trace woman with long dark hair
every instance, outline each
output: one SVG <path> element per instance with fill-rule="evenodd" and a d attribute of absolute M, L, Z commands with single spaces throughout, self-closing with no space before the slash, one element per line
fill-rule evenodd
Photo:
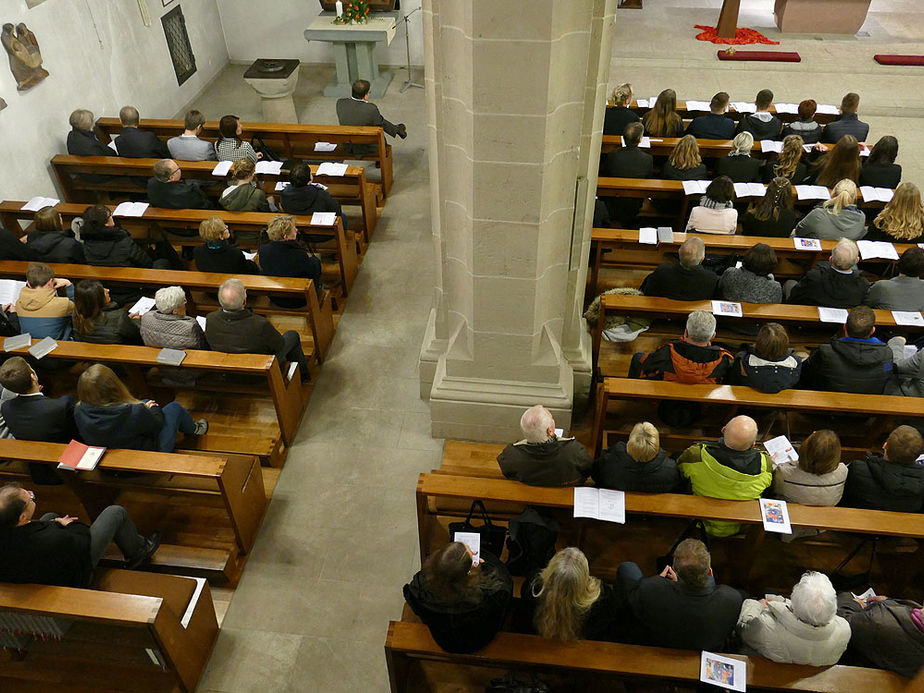
<path fill-rule="evenodd" d="M 859 185 L 876 187 L 895 188 L 901 183 L 902 172 L 902 166 L 895 163 L 899 150 L 897 138 L 887 135 L 880 138 L 878 142 L 874 145 L 869 156 L 863 165 L 860 174 Z"/>
<path fill-rule="evenodd" d="M 815 180 L 815 184 L 828 187 L 834 187 L 839 181 L 847 179 L 856 184 L 859 180 L 861 168 L 858 140 L 851 135 L 844 135 L 838 140 L 833 149 L 820 157 L 814 164 L 811 172 Z"/>
<path fill-rule="evenodd" d="M 769 184 L 763 198 L 750 204 L 741 220 L 742 235 L 768 237 L 789 237 L 798 220 L 798 215 L 793 209 L 793 199 L 792 186 L 790 180 L 784 177 L 776 177 Z"/>
<path fill-rule="evenodd" d="M 683 122 L 680 116 L 676 111 L 676 92 L 672 89 L 665 89 L 659 95 L 652 109 L 648 111 L 642 119 L 645 129 L 645 134 L 657 137 L 681 137 L 683 133 Z"/>
<path fill-rule="evenodd" d="M 72 316 L 75 338 L 79 341 L 100 344 L 142 344 L 139 326 L 139 322 L 130 318 L 126 309 L 119 308 L 117 304 L 111 301 L 109 291 L 98 280 L 82 280 L 75 285 L 74 298 L 74 311 Z"/>
<path fill-rule="evenodd" d="M 262 157 L 253 148 L 251 144 L 241 139 L 242 129 L 239 117 L 232 115 L 224 115 L 219 122 L 219 137 L 216 141 L 215 148 L 219 160 L 236 161 L 243 158 L 247 158 L 255 162 Z"/>

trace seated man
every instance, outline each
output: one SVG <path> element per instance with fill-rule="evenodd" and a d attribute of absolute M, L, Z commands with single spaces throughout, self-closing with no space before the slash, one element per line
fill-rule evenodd
<path fill-rule="evenodd" d="M 212 205 L 196 181 L 182 181 L 182 171 L 178 164 L 173 159 L 162 159 L 155 163 L 153 168 L 154 176 L 148 180 L 147 191 L 150 204 L 154 207 L 173 209 L 212 209 Z"/>
<path fill-rule="evenodd" d="M 637 627 L 625 631 L 638 633 L 640 644 L 660 647 L 723 652 L 736 624 L 742 603 L 742 596 L 737 590 L 725 585 L 717 586 L 712 574 L 710 553 L 701 541 L 688 538 L 681 542 L 674 551 L 672 565 L 665 568 L 659 576 L 645 577 L 637 564 L 628 561 L 620 564 L 618 570 L 618 582 Z"/>
<path fill-rule="evenodd" d="M 840 108 L 841 114 L 824 128 L 821 139 L 821 143 L 835 144 L 845 135 L 852 135 L 860 142 L 865 142 L 869 132 L 869 125 L 859 120 L 857 113 L 860 100 L 859 94 L 851 92 L 843 97 Z"/>
<path fill-rule="evenodd" d="M 879 596 L 865 598 L 855 597 L 849 591 L 838 595 L 838 615 L 849 622 L 851 633 L 850 644 L 845 663 L 857 666 L 876 667 L 892 671 L 909 678 L 914 678 L 924 665 L 924 620 L 921 603 Z"/>
<path fill-rule="evenodd" d="M 730 371 L 734 356 L 723 348 L 710 342 L 715 337 L 716 322 L 715 317 L 709 312 L 698 310 L 690 313 L 687 319 L 683 339 L 670 341 L 649 354 L 637 353 L 633 356 L 628 376 L 635 378 L 652 379 L 688 383 L 722 383 Z"/>
<path fill-rule="evenodd" d="M 613 150 L 603 156 L 600 171 L 601 176 L 627 178 L 650 178 L 653 172 L 653 157 L 638 146 L 644 133 L 644 126 L 639 121 L 625 126 L 621 147 Z M 612 222 L 625 226 L 629 226 L 641 208 L 643 200 L 639 198 L 606 197 L 606 201 Z"/>
<path fill-rule="evenodd" d="M 821 261 L 811 268 L 798 283 L 791 287 L 788 297 L 788 303 L 848 309 L 862 304 L 870 286 L 869 282 L 856 267 L 860 252 L 855 242 L 848 239 L 841 239 L 832 250 L 830 261 Z"/>
<path fill-rule="evenodd" d="M 719 92 L 713 96 L 710 105 L 710 114 L 694 118 L 687 127 L 685 134 L 689 134 L 699 139 L 731 140 L 735 137 L 736 125 L 735 121 L 723 115 L 728 111 L 729 95 L 725 92 Z"/>
<path fill-rule="evenodd" d="M 678 300 L 700 300 L 711 299 L 715 294 L 719 278 L 714 272 L 701 266 L 705 255 L 705 244 L 699 237 L 690 237 L 682 243 L 678 250 L 679 264 L 669 263 L 661 264 L 643 280 L 640 289 L 645 296 L 655 296 Z"/>
<path fill-rule="evenodd" d="M 701 442 L 688 447 L 677 459 L 680 474 L 689 480 L 695 495 L 732 500 L 756 500 L 773 483 L 773 466 L 769 453 L 755 448 L 758 431 L 756 422 L 749 416 L 739 415 L 730 420 L 722 430 L 722 437 L 714 442 Z M 718 537 L 730 536 L 741 530 L 740 523 L 706 520 L 704 524 L 708 533 Z"/>
<path fill-rule="evenodd" d="M 859 306 L 850 311 L 844 329 L 844 336 L 836 338 L 814 350 L 805 364 L 800 385 L 807 389 L 864 394 L 883 394 L 887 386 L 894 386 L 893 357 L 891 348 L 873 336 L 875 331 L 875 312 L 866 306 Z"/>
<path fill-rule="evenodd" d="M 381 127 L 385 133 L 393 137 L 399 137 L 403 139 L 407 137 L 407 131 L 404 123 L 394 124 L 384 118 L 376 105 L 369 102 L 370 81 L 359 79 L 352 84 L 352 92 L 351 97 L 339 98 L 336 104 L 336 109 L 339 125 L 366 126 Z M 377 148 L 372 145 L 345 145 L 343 149 L 356 156 L 371 156 L 376 154 Z"/>
<path fill-rule="evenodd" d="M 737 630 L 748 654 L 754 653 L 776 662 L 823 666 L 830 666 L 838 663 L 850 640 L 851 632 L 847 621 L 837 615 L 837 595 L 828 577 L 822 573 L 808 571 L 793 588 L 790 600 L 773 594 L 761 600 L 745 599 L 738 619 Z"/>
<path fill-rule="evenodd" d="M 56 340 L 70 340 L 72 331 L 71 318 L 74 308 L 72 300 L 74 289 L 72 283 L 67 279 L 55 277 L 53 269 L 48 265 L 41 263 L 30 263 L 26 273 L 26 285 L 21 291 L 16 303 L 16 309 L 22 332 L 28 332 L 35 338 L 51 337 Z M 68 296 L 58 296 L 59 288 L 65 288 Z"/>
<path fill-rule="evenodd" d="M 848 473 L 843 504 L 847 506 L 899 512 L 924 512 L 924 466 L 917 463 L 917 459 L 924 450 L 921 433 L 913 426 L 901 425 L 894 429 L 882 447 L 882 455 L 867 454 L 865 460 L 855 460 L 848 465 Z"/>
<path fill-rule="evenodd" d="M 764 89 L 758 92 L 755 100 L 756 112 L 744 115 L 741 119 L 738 128 L 738 132 L 748 132 L 752 134 L 755 141 L 766 140 L 776 140 L 780 139 L 783 125 L 779 118 L 770 111 L 774 96 L 772 90 Z"/>
<path fill-rule="evenodd" d="M 90 527 L 73 517 L 46 513 L 38 520 L 32 520 L 36 508 L 35 494 L 13 483 L 0 487 L 0 554 L 4 559 L 0 564 L 0 582 L 30 583 L 80 588 L 90 587 L 94 569 L 111 543 L 115 541 L 123 555 L 126 569 L 135 569 L 155 553 L 160 543 L 160 534 L 155 532 L 148 539 L 140 535 L 123 507 L 112 505 L 104 509 Z"/>
<path fill-rule="evenodd" d="M 307 362 L 301 346 L 298 333 L 291 330 L 281 335 L 267 318 L 256 314 L 246 306 L 246 289 L 240 280 L 233 278 L 225 281 L 219 288 L 218 297 L 221 308 L 208 314 L 206 318 L 206 339 L 213 350 L 229 353 L 241 353 L 274 354 L 279 360 L 298 363 L 303 383 L 310 379 Z"/>
<path fill-rule="evenodd" d="M 217 160 L 217 153 L 212 143 L 199 138 L 205 122 L 205 116 L 197 110 L 191 110 L 185 114 L 184 125 L 184 132 L 179 136 L 171 138 L 166 142 L 171 158 L 187 161 Z"/>
<path fill-rule="evenodd" d="M 496 457 L 504 477 L 537 486 L 573 486 L 582 484 L 590 473 L 593 461 L 583 444 L 573 438 L 558 438 L 555 433 L 555 421 L 550 411 L 539 404 L 525 411 L 519 423 L 525 439 L 509 445 Z"/>
<path fill-rule="evenodd" d="M 898 276 L 887 279 L 881 279 L 871 284 L 864 303 L 875 309 L 919 312 L 924 310 L 924 281 L 920 278 L 924 271 L 924 249 L 914 246 L 903 252 L 897 264 Z"/>
<path fill-rule="evenodd" d="M 298 162 L 292 168 L 289 175 L 289 182 L 280 193 L 280 207 L 286 214 L 311 216 L 314 212 L 334 212 L 340 217 L 344 230 L 348 230 L 348 222 L 339 203 L 324 189 L 313 182 L 310 166 L 304 162 Z M 306 239 L 311 243 L 321 243 L 331 241 L 330 236 L 306 234 Z"/>
<path fill-rule="evenodd" d="M 148 158 L 161 159 L 170 158 L 171 154 L 166 144 L 153 133 L 138 128 L 140 117 L 138 110 L 132 106 L 124 106 L 120 111 L 119 116 L 122 127 L 122 133 L 113 140 L 119 156 L 133 158 Z"/>

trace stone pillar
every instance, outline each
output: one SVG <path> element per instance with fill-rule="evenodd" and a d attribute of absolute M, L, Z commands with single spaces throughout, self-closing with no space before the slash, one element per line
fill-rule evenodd
<path fill-rule="evenodd" d="M 506 442 L 517 434 L 519 418 L 524 408 L 540 402 L 552 410 L 560 427 L 569 428 L 577 375 L 579 387 L 590 382 L 589 340 L 580 313 L 586 272 L 606 78 L 608 73 L 615 0 L 424 0 L 425 73 L 428 111 L 432 219 L 437 267 L 435 300 L 421 353 L 421 392 L 430 398 L 433 436 Z"/>

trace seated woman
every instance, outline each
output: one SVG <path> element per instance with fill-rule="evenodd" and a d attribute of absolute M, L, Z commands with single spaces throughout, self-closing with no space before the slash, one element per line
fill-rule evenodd
<path fill-rule="evenodd" d="M 821 573 L 809 571 L 805 573 L 794 587 L 790 600 L 773 594 L 759 601 L 747 598 L 743 603 L 737 626 L 737 631 L 744 645 L 746 654 L 756 654 L 777 662 L 821 666 L 830 666 L 836 664 L 846 649 L 851 637 L 851 627 L 845 619 L 836 615 L 838 606 L 836 593 L 828 577 Z"/>
<path fill-rule="evenodd" d="M 915 244 L 924 242 L 924 206 L 919 188 L 913 183 L 907 181 L 900 184 L 896 189 L 892 198 L 876 217 L 871 228 L 866 235 L 866 239 Z"/>
<path fill-rule="evenodd" d="M 805 180 L 807 173 L 807 165 L 802 161 L 804 152 L 802 138 L 797 135 L 790 135 L 783 139 L 782 149 L 775 164 L 764 165 L 764 183 L 770 183 L 774 177 L 784 177 L 794 185 L 800 184 Z"/>
<path fill-rule="evenodd" d="M 819 157 L 813 164 L 810 170 L 810 177 L 816 185 L 832 187 L 842 180 L 847 179 L 856 184 L 859 180 L 861 168 L 859 144 L 856 138 L 851 135 L 844 135 L 835 145 L 833 149 Z M 825 145 L 818 145 L 819 148 Z"/>
<path fill-rule="evenodd" d="M 261 270 L 264 275 L 270 276 L 307 278 L 313 281 L 319 296 L 322 290 L 320 260 L 300 245 L 294 217 L 283 215 L 272 218 L 266 229 L 270 242 L 259 247 L 257 258 Z M 299 307 L 305 305 L 302 299 L 289 299 L 277 298 L 273 301 L 282 307 Z"/>
<path fill-rule="evenodd" d="M 754 144 L 754 136 L 749 132 L 745 131 L 736 135 L 732 142 L 732 149 L 728 155 L 719 159 L 716 165 L 716 175 L 729 177 L 733 183 L 760 182 L 762 178 L 762 171 L 765 161 L 752 158 L 750 154 Z"/>
<path fill-rule="evenodd" d="M 280 194 L 280 209 L 288 214 L 309 216 L 316 212 L 332 212 L 338 214 L 345 232 L 348 228 L 347 220 L 339 203 L 335 201 L 325 189 L 314 183 L 309 165 L 304 162 L 300 162 L 291 169 L 288 183 Z M 306 239 L 313 243 L 329 241 L 329 236 L 308 235 Z"/>
<path fill-rule="evenodd" d="M 706 189 L 705 195 L 700 198 L 699 205 L 692 210 L 685 230 L 706 233 L 725 234 L 730 235 L 736 233 L 737 223 L 737 211 L 734 207 L 734 189 L 732 180 L 726 176 L 722 175 L 713 180 Z"/>
<path fill-rule="evenodd" d="M 83 246 L 75 239 L 72 231 L 64 229 L 60 213 L 54 207 L 44 207 L 35 214 L 34 221 L 34 228 L 26 237 L 26 244 L 34 254 L 44 262 L 83 264 L 86 262 Z"/>
<path fill-rule="evenodd" d="M 799 217 L 793 208 L 793 199 L 792 186 L 789 179 L 782 177 L 777 177 L 770 181 L 764 197 L 757 201 L 751 203 L 741 220 L 742 235 L 768 237 L 790 237 Z"/>
<path fill-rule="evenodd" d="M 480 650 L 491 641 L 504 624 L 512 596 L 513 584 L 507 568 L 493 555 L 483 551 L 477 564 L 473 564 L 473 554 L 463 543 L 453 542 L 428 557 L 423 567 L 403 589 L 405 599 L 415 613 L 428 627 L 436 643 L 448 652 L 468 653 Z"/>
<path fill-rule="evenodd" d="M 142 344 L 138 322 L 129 317 L 126 309 L 120 309 L 118 305 L 111 301 L 109 291 L 98 280 L 82 280 L 75 286 L 74 301 L 73 326 L 76 340 L 99 344 Z"/>
<path fill-rule="evenodd" d="M 843 238 L 855 241 L 863 238 L 867 234 L 865 214 L 856 207 L 857 188 L 853 180 L 845 179 L 840 181 L 834 186 L 832 198 L 811 210 L 797 225 L 793 232 L 793 236 L 837 241 Z"/>
<path fill-rule="evenodd" d="M 659 95 L 654 106 L 645 115 L 642 119 L 645 130 L 645 135 L 657 137 L 683 137 L 683 120 L 676 111 L 676 92 L 672 89 L 665 89 Z"/>
<path fill-rule="evenodd" d="M 688 135 L 682 137 L 673 150 L 668 160 L 661 169 L 661 178 L 671 180 L 702 180 L 708 177 L 706 166 L 702 162 L 698 145 L 694 136 Z"/>
<path fill-rule="evenodd" d="M 739 353 L 732 369 L 733 377 L 728 382 L 752 387 L 762 392 L 773 393 L 796 387 L 801 375 L 803 360 L 790 346 L 788 335 L 784 327 L 778 323 L 770 322 L 763 325 L 758 332 L 755 345 Z"/>
<path fill-rule="evenodd" d="M 100 141 L 95 134 L 96 119 L 91 111 L 84 109 L 77 109 L 70 114 L 69 121 L 72 129 L 68 134 L 66 143 L 68 155 L 85 156 L 119 156 L 116 152 Z M 106 180 L 107 176 L 95 176 L 93 180 Z"/>
<path fill-rule="evenodd" d="M 187 300 L 183 288 L 178 286 L 161 287 L 155 294 L 155 309 L 149 311 L 142 316 L 140 323 L 140 333 L 145 346 L 175 349 L 209 349 L 203 330 L 194 318 L 187 316 L 186 311 Z"/>
<path fill-rule="evenodd" d="M 565 642 L 581 639 L 615 641 L 620 637 L 622 617 L 620 606 L 621 601 L 615 588 L 590 575 L 587 558 L 579 548 L 569 547 L 557 552 L 543 570 L 527 578 L 521 590 L 521 622 L 530 621 L 534 631 L 543 637 Z"/>
<path fill-rule="evenodd" d="M 917 246 L 912 246 L 903 252 L 897 264 L 898 275 L 889 279 L 880 279 L 872 284 L 863 303 L 875 309 L 883 309 L 893 311 L 901 311 L 920 312 L 924 311 L 924 279 L 920 279 L 924 271 L 924 249 Z"/>
<path fill-rule="evenodd" d="M 242 250 L 230 244 L 230 232 L 224 221 L 219 217 L 210 217 L 200 223 L 199 234 L 205 243 L 192 249 L 196 269 L 201 272 L 207 272 L 237 274 L 259 274 L 259 269 L 253 261 L 246 259 Z"/>
<path fill-rule="evenodd" d="M 618 441 L 605 451 L 594 463 L 592 477 L 598 487 L 629 491 L 649 493 L 670 493 L 681 492 L 684 487 L 675 462 L 660 446 L 659 432 L 655 426 L 647 421 L 634 425 L 627 442 Z"/>
<path fill-rule="evenodd" d="M 231 184 L 223 192 L 220 198 L 219 203 L 222 208 L 229 211 L 269 212 L 273 201 L 272 196 L 268 198 L 262 189 L 254 182 L 255 168 L 253 161 L 248 158 L 243 158 L 235 161 L 230 170 Z"/>
<path fill-rule="evenodd" d="M 871 666 L 893 671 L 909 679 L 915 677 L 924 665 L 924 612 L 920 603 L 912 601 L 885 597 L 881 595 L 865 598 L 855 597 L 848 591 L 838 595 L 838 615 L 846 619 L 851 629 L 850 647 L 844 662 L 856 666 Z"/>
<path fill-rule="evenodd" d="M 894 163 L 898 153 L 898 142 L 895 137 L 886 135 L 880 138 L 871 151 L 869 156 L 863 164 L 860 174 L 859 185 L 866 186 L 890 188 L 894 189 L 899 185 L 902 175 L 902 169 L 901 165 Z"/>
<path fill-rule="evenodd" d="M 161 408 L 154 400 L 139 400 L 133 397 L 126 387 L 111 369 L 101 364 L 94 364 L 80 375 L 77 385 L 78 402 L 74 409 L 74 419 L 82 440 L 88 445 L 164 452 L 168 453 L 174 450 L 178 431 L 190 435 L 204 435 L 208 430 L 208 423 L 204 418 L 194 422 L 188 412 L 178 402 L 172 402 Z"/>
<path fill-rule="evenodd" d="M 231 115 L 224 115 L 219 122 L 219 137 L 215 143 L 215 147 L 218 159 L 222 161 L 226 160 L 235 161 L 245 158 L 255 162 L 262 157 L 253 148 L 251 144 L 241 140 L 242 128 L 239 117 Z"/>
<path fill-rule="evenodd" d="M 817 109 L 817 104 L 812 98 L 799 103 L 798 108 L 798 120 L 795 121 L 785 126 L 782 132 L 784 138 L 790 135 L 797 135 L 801 137 L 805 144 L 814 144 L 820 141 L 822 131 L 822 127 L 813 119 Z"/>
<path fill-rule="evenodd" d="M 777 264 L 777 257 L 772 247 L 763 243 L 758 243 L 749 249 L 742 258 L 742 267 L 732 267 L 725 270 L 720 279 L 719 290 L 722 298 L 729 301 L 757 303 L 782 303 L 782 287 L 774 278 L 772 273 Z"/>
<path fill-rule="evenodd" d="M 787 461 L 775 468 L 773 490 L 775 495 L 789 502 L 817 506 L 833 506 L 838 504 L 842 497 L 849 469 L 841 460 L 841 445 L 837 435 L 833 430 L 824 429 L 815 431 L 804 440 L 798 451 L 798 462 Z"/>
<path fill-rule="evenodd" d="M 919 349 L 910 355 L 905 352 L 906 338 L 902 336 L 894 336 L 887 342 L 893 354 L 893 369 L 898 379 L 886 385 L 885 394 L 920 397 L 924 397 L 924 350 Z"/>

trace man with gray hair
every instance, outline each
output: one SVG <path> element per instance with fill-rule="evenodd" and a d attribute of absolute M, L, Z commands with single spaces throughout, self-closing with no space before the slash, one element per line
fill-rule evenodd
<path fill-rule="evenodd" d="M 171 156 L 166 144 L 152 132 L 138 129 L 140 114 L 134 106 L 124 106 L 120 111 L 119 115 L 122 128 L 122 133 L 113 140 L 119 156 L 134 158 L 143 158 L 166 159 Z"/>
<path fill-rule="evenodd" d="M 147 193 L 151 206 L 169 209 L 211 209 L 212 205 L 203 192 L 197 181 L 187 181 L 182 179 L 182 170 L 174 159 L 163 159 L 157 161 L 153 167 L 153 176 L 147 182 Z M 188 235 L 186 232 L 179 235 Z M 191 232 L 194 236 L 196 231 Z"/>
<path fill-rule="evenodd" d="M 724 348 L 710 343 L 715 335 L 716 323 L 715 317 L 707 311 L 698 310 L 690 313 L 686 322 L 686 328 L 682 339 L 668 342 L 649 354 L 637 353 L 633 356 L 628 375 L 633 378 L 653 379 L 696 384 L 708 384 L 723 383 L 730 371 L 734 356 Z"/>
<path fill-rule="evenodd" d="M 307 360 L 302 349 L 298 333 L 291 330 L 281 335 L 265 316 L 255 314 L 247 305 L 246 289 L 240 279 L 232 278 L 225 281 L 219 288 L 218 297 L 221 308 L 207 315 L 205 333 L 207 341 L 213 350 L 228 353 L 251 353 L 275 355 L 284 369 L 282 362 L 298 363 L 302 381 L 306 382 L 310 380 Z"/>
<path fill-rule="evenodd" d="M 828 577 L 822 573 L 810 571 L 804 573 L 792 591 L 791 600 L 772 594 L 761 600 L 746 599 L 742 606 L 737 625 L 737 631 L 746 648 L 744 653 L 762 656 L 776 662 L 821 666 L 830 666 L 836 664 L 846 649 L 851 637 L 851 630 L 847 620 L 837 615 L 837 595 Z"/>
<path fill-rule="evenodd" d="M 548 409 L 539 404 L 527 410 L 521 417 L 520 424 L 524 439 L 506 446 L 497 459 L 504 476 L 530 485 L 556 487 L 581 485 L 589 475 L 593 461 L 584 445 L 575 439 L 557 436 L 554 418 Z"/>
<path fill-rule="evenodd" d="M 791 287 L 788 297 L 788 303 L 848 309 L 862 305 L 871 284 L 856 267 L 859 256 L 857 244 L 850 239 L 841 239 L 832 250 L 829 261 L 821 261 L 811 268 L 799 282 Z"/>
<path fill-rule="evenodd" d="M 705 254 L 705 244 L 699 237 L 690 237 L 682 243 L 678 250 L 679 264 L 669 263 L 661 264 L 643 280 L 640 289 L 644 295 L 662 297 L 671 299 L 696 301 L 710 299 L 715 295 L 718 279 L 716 274 L 702 265 Z"/>

